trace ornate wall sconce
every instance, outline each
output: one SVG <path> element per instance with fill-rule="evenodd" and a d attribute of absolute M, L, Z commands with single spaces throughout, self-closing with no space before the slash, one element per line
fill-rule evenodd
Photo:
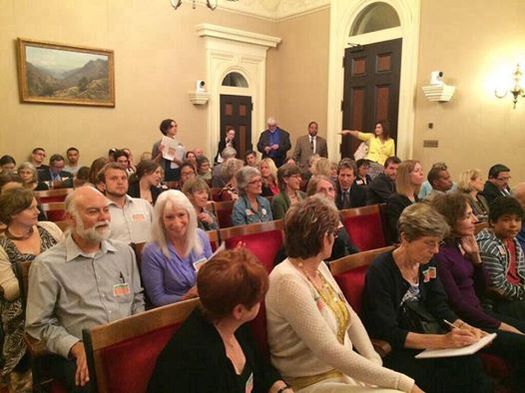
<path fill-rule="evenodd" d="M 513 108 L 515 109 L 519 97 L 525 97 L 525 90 L 522 84 L 522 73 L 520 69 L 520 65 L 518 63 L 515 71 L 513 74 L 513 78 L 514 84 L 511 89 L 499 88 L 496 89 L 495 92 L 496 97 L 501 98 L 505 97 L 509 92 L 513 95 Z"/>

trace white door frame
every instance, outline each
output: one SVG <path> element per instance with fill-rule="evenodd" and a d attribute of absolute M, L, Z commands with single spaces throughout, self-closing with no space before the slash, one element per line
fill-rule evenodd
<path fill-rule="evenodd" d="M 339 0 L 332 0 L 331 7 L 331 12 L 328 97 L 329 97 L 327 123 L 328 148 L 330 157 L 340 157 L 339 147 L 341 142 L 341 137 L 338 133 L 342 126 L 342 118 L 341 103 L 343 99 L 344 85 L 344 71 L 342 60 L 346 49 L 350 43 L 363 45 L 395 39 L 402 38 L 402 43 L 400 87 L 397 146 L 397 155 L 403 159 L 411 158 L 413 150 L 415 109 L 414 103 L 416 92 L 420 13 L 420 0 L 361 0 L 357 1 Z M 398 27 L 350 37 L 350 30 L 358 15 L 368 6 L 379 1 L 387 3 L 395 9 L 402 25 Z"/>
<path fill-rule="evenodd" d="M 271 47 L 275 47 L 281 42 L 281 38 L 210 24 L 201 24 L 196 26 L 198 36 L 205 38 L 208 91 L 210 95 L 208 104 L 207 141 L 206 145 L 209 156 L 214 155 L 220 138 L 220 94 L 227 94 L 251 96 L 253 105 L 251 130 L 252 138 L 251 142 L 254 147 L 257 142 L 256 130 L 263 129 L 265 124 L 266 78 L 266 60 L 267 50 Z M 240 73 L 248 81 L 248 88 L 238 88 L 222 86 L 222 81 L 227 74 L 234 71 Z"/>

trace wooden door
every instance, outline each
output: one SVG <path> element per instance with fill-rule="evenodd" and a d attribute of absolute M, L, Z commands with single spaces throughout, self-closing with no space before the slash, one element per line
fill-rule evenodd
<path fill-rule="evenodd" d="M 343 116 L 343 129 L 348 129 L 372 132 L 377 121 L 385 120 L 389 123 L 390 135 L 397 143 L 397 131 L 402 39 L 397 39 L 378 43 L 354 47 L 346 49 L 344 60 L 344 94 L 342 106 Z M 355 151 L 361 142 L 357 139 L 346 135 L 342 140 L 341 147 L 341 157 L 352 157 Z"/>
<path fill-rule="evenodd" d="M 220 109 L 221 113 L 220 122 L 220 137 L 222 141 L 225 138 L 226 130 L 232 127 L 236 130 L 235 143 L 238 158 L 243 158 L 245 151 L 252 149 L 251 136 L 251 116 L 253 107 L 251 97 L 247 96 L 225 95 L 220 95 Z"/>

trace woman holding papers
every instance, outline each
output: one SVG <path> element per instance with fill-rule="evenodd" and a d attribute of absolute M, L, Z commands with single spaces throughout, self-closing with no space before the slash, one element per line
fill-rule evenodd
<path fill-rule="evenodd" d="M 498 313 L 487 306 L 485 310 L 477 294 L 483 294 L 487 289 L 487 278 L 483 266 L 478 245 L 474 236 L 476 218 L 470 205 L 468 195 L 461 193 L 451 193 L 436 196 L 431 202 L 434 207 L 445 219 L 451 228 L 450 234 L 436 256 L 438 263 L 438 272 L 448 296 L 448 301 L 453 310 L 466 322 L 488 332 L 494 332 L 498 334 L 493 344 L 484 350 L 503 357 L 511 361 L 515 368 L 515 373 L 513 383 L 521 387 L 525 386 L 525 331 L 525 321 L 518 320 Z"/>
<path fill-rule="evenodd" d="M 152 242 L 144 247 L 141 266 L 142 278 L 145 289 L 149 299 L 154 306 L 160 306 L 198 296 L 195 285 L 196 279 L 196 266 L 205 261 L 212 255 L 211 247 L 208 236 L 205 232 L 197 228 L 197 219 L 195 209 L 189 200 L 181 191 L 169 190 L 162 193 L 158 198 L 154 208 L 152 228 Z"/>
<path fill-rule="evenodd" d="M 184 149 L 181 144 L 177 142 L 175 138 L 178 130 L 178 124 L 172 119 L 166 119 L 161 122 L 159 127 L 162 134 L 163 134 L 163 138 L 154 144 L 152 150 L 152 159 L 159 163 L 162 167 L 164 169 L 166 181 L 178 181 L 180 178 L 180 165 L 182 165 L 185 154 Z"/>
<path fill-rule="evenodd" d="M 477 356 L 450 357 L 437 359 L 415 359 L 415 355 L 423 349 L 457 348 L 476 343 L 484 333 L 459 319 L 446 303 L 446 296 L 438 276 L 433 256 L 438 253 L 441 240 L 448 234 L 448 226 L 440 215 L 430 205 L 417 203 L 406 208 L 399 218 L 400 246 L 393 251 L 379 256 L 368 269 L 363 299 L 364 321 L 368 331 L 373 338 L 385 340 L 391 345 L 392 350 L 384 359 L 385 366 L 406 374 L 415 379 L 416 383 L 426 392 L 492 392 L 490 380 L 484 373 L 481 362 Z M 445 320 L 454 324 L 457 328 L 450 329 Z"/>

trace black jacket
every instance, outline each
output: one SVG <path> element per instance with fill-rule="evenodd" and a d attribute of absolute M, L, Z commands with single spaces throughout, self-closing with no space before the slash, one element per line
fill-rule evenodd
<path fill-rule="evenodd" d="M 257 146 L 258 151 L 262 153 L 262 158 L 271 157 L 274 161 L 277 167 L 279 167 L 284 164 L 287 152 L 291 147 L 290 137 L 288 132 L 279 128 L 279 149 L 268 154 L 264 150 L 265 147 L 270 145 L 270 137 L 271 133 L 268 129 L 262 132 L 258 141 Z"/>
<path fill-rule="evenodd" d="M 158 357 L 156 366 L 148 386 L 148 393 L 245 393 L 245 387 L 240 385 L 237 375 L 231 361 L 227 358 L 223 342 L 215 327 L 203 317 L 202 312 L 197 307 L 178 330 Z M 270 387 L 281 377 L 268 361 L 263 360 L 257 350 L 249 326 L 245 325 L 238 329 L 235 335 L 246 357 L 246 367 L 250 367 L 253 373 L 253 393 L 267 393 Z"/>
<path fill-rule="evenodd" d="M 396 243 L 399 241 L 398 224 L 399 219 L 401 214 L 406 207 L 407 207 L 414 203 L 407 197 L 398 193 L 394 193 L 387 201 L 386 211 L 387 225 L 387 232 L 388 238 L 390 243 Z"/>
<path fill-rule="evenodd" d="M 140 185 L 138 181 L 137 181 L 130 184 L 128 190 L 127 194 L 132 197 L 136 198 L 140 198 Z M 154 205 L 158 197 L 164 190 L 160 188 L 152 186 L 150 189 L 152 197 L 152 204 Z"/>
<path fill-rule="evenodd" d="M 345 205 L 343 195 L 339 184 L 337 181 L 336 188 L 337 193 L 336 198 L 336 205 L 339 210 L 358 207 L 365 206 L 366 204 L 366 189 L 353 183 L 350 189 L 350 205 Z"/>
<path fill-rule="evenodd" d="M 73 188 L 73 175 L 69 172 L 65 171 L 61 171 L 59 175 L 63 179 L 65 179 L 61 182 L 63 183 L 62 187 L 65 188 Z M 38 178 L 39 182 L 47 182 L 51 181 L 51 174 L 49 168 L 46 170 L 39 170 L 38 173 Z"/>
<path fill-rule="evenodd" d="M 389 197 L 393 195 L 396 191 L 395 182 L 391 180 L 388 176 L 383 173 L 377 175 L 368 186 L 367 193 L 367 204 L 375 204 L 386 203 Z"/>
<path fill-rule="evenodd" d="M 494 200 L 495 199 L 500 196 L 506 196 L 510 195 L 510 190 L 507 186 L 506 193 L 503 192 L 497 188 L 494 184 L 489 181 L 486 181 L 484 187 L 482 194 L 485 198 L 490 206 L 490 205 Z"/>

